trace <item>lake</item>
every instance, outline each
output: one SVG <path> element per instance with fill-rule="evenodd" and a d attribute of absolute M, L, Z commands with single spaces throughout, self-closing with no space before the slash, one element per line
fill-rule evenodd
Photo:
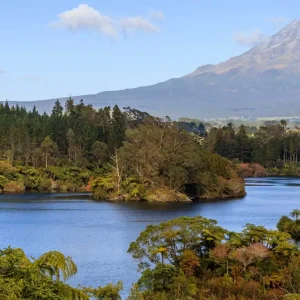
<path fill-rule="evenodd" d="M 127 295 L 132 283 L 136 281 L 139 276 L 137 272 L 137 264 L 127 252 L 130 242 L 135 240 L 141 231 L 149 224 L 153 224 L 182 216 L 195 216 L 200 215 L 218 220 L 220 225 L 231 230 L 242 230 L 244 225 L 248 223 L 263 225 L 270 229 L 274 229 L 279 218 L 296 208 L 300 208 L 300 178 L 252 178 L 247 180 L 247 195 L 244 199 L 191 203 L 119 203 L 93 202 L 88 194 L 26 194 L 0 195 L 0 249 L 9 246 L 22 248 L 28 256 L 37 257 L 43 253 L 52 250 L 57 250 L 72 257 L 78 267 L 78 274 L 69 281 L 73 285 L 81 284 L 87 286 L 91 285 L 95 286 L 102 285 L 120 280 L 124 281 L 124 291 L 123 295 Z"/>

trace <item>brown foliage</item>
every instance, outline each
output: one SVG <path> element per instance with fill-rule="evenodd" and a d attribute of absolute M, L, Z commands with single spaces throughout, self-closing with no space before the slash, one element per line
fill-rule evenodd
<path fill-rule="evenodd" d="M 24 184 L 20 182 L 16 181 L 11 181 L 6 184 L 5 184 L 4 188 L 4 192 L 11 193 L 19 193 L 24 191 L 25 189 Z"/>
<path fill-rule="evenodd" d="M 263 177 L 267 176 L 266 169 L 261 165 L 256 163 L 252 164 L 248 163 L 242 163 L 238 165 L 237 170 L 238 174 L 242 177 L 244 178 L 251 177 Z"/>
<path fill-rule="evenodd" d="M 271 254 L 268 248 L 262 244 L 258 243 L 251 245 L 247 247 L 239 248 L 232 252 L 231 257 L 236 261 L 240 263 L 243 267 L 242 271 L 246 271 L 247 267 L 253 264 L 253 263 L 260 262 L 269 257 L 270 257 Z"/>
<path fill-rule="evenodd" d="M 200 261 L 198 257 L 194 251 L 188 249 L 184 251 L 180 262 L 180 266 L 181 268 L 187 276 L 192 276 L 195 274 L 196 270 L 200 265 Z"/>

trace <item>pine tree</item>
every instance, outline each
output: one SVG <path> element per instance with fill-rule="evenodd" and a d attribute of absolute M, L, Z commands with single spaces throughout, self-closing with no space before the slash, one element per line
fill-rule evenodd
<path fill-rule="evenodd" d="M 112 123 L 110 139 L 110 146 L 111 150 L 116 149 L 122 146 L 125 137 L 126 125 L 126 120 L 125 116 L 121 111 L 117 105 L 115 105 L 113 109 L 111 123 Z"/>
<path fill-rule="evenodd" d="M 249 162 L 251 161 L 251 157 L 250 156 L 251 150 L 250 141 L 247 135 L 245 126 L 243 125 L 241 125 L 236 136 L 236 138 L 238 145 L 238 155 L 241 162 Z"/>

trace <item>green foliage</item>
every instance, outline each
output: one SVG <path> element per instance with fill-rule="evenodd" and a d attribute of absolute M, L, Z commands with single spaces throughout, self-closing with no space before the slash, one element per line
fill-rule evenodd
<path fill-rule="evenodd" d="M 110 136 L 109 145 L 111 149 L 116 149 L 120 147 L 124 141 L 126 128 L 126 120 L 125 116 L 121 111 L 117 105 L 115 105 L 112 112 L 112 117 L 111 132 Z"/>
<path fill-rule="evenodd" d="M 252 224 L 247 224 L 241 233 L 232 233 L 218 226 L 216 221 L 199 217 L 191 218 L 183 217 L 156 225 L 150 225 L 140 235 L 135 242 L 131 243 L 128 252 L 139 261 L 139 266 L 142 271 L 142 276 L 134 286 L 128 299 L 133 300 L 180 299 L 184 300 L 191 299 L 254 299 L 293 299 L 291 294 L 300 292 L 300 251 L 292 241 L 289 234 L 275 230 L 268 230 L 262 226 L 256 226 Z"/>
<path fill-rule="evenodd" d="M 181 260 L 183 260 L 187 249 L 194 251 L 201 257 L 207 257 L 210 249 L 225 239 L 226 231 L 220 227 L 216 225 L 218 223 L 214 220 L 207 219 L 199 216 L 194 218 L 183 217 L 165 222 L 158 225 L 150 225 L 143 231 L 135 242 L 131 243 L 128 252 L 132 254 L 134 258 L 139 260 L 141 269 L 150 266 L 150 264 L 162 262 L 167 259 L 171 264 L 175 266 L 179 265 Z"/>
<path fill-rule="evenodd" d="M 139 287 L 143 290 L 159 291 L 163 291 L 168 290 L 170 284 L 171 284 L 176 273 L 176 270 L 174 266 L 161 263 L 158 263 L 154 269 L 152 270 L 148 268 L 144 270 L 141 277 L 138 282 Z"/>
<path fill-rule="evenodd" d="M 282 216 L 277 225 L 278 230 L 288 233 L 294 238 L 298 240 L 300 240 L 300 218 L 299 220 L 300 214 L 300 210 L 298 209 L 294 209 L 289 215 L 295 219 L 293 220 L 286 216 Z"/>
<path fill-rule="evenodd" d="M 88 183 L 92 175 L 92 171 L 78 167 L 73 166 L 67 167 L 62 167 L 48 166 L 48 168 L 43 169 L 26 166 L 19 166 L 13 167 L 10 163 L 0 161 L 0 190 L 7 192 L 22 192 L 25 190 L 48 191 L 56 190 L 65 191 L 74 191 L 85 190 Z"/>
<path fill-rule="evenodd" d="M 103 300 L 121 300 L 120 292 L 123 288 L 123 286 L 122 282 L 118 282 L 117 284 L 108 284 L 107 286 L 95 288 L 86 288 L 82 289 L 90 296 L 94 298 L 92 299 Z"/>
<path fill-rule="evenodd" d="M 0 175 L 0 189 L 4 192 L 5 185 L 8 183 L 8 179 L 3 175 Z"/>
<path fill-rule="evenodd" d="M 272 175 L 299 176 L 300 172 L 298 165 L 298 156 L 300 153 L 300 134 L 291 130 L 287 130 L 286 125 L 286 120 L 280 122 L 268 123 L 254 131 L 250 128 L 242 125 L 238 128 L 234 128 L 232 124 L 219 128 L 212 128 L 208 133 L 204 141 L 204 146 L 211 152 L 217 153 L 231 160 L 237 160 L 242 163 L 258 163 L 269 169 L 268 172 Z"/>
<path fill-rule="evenodd" d="M 193 198 L 220 198 L 239 197 L 245 194 L 243 181 L 238 178 L 229 161 L 204 150 L 195 136 L 205 129 L 202 124 L 186 126 L 181 122 L 164 121 L 152 117 L 148 114 L 128 107 L 121 111 L 118 106 L 106 107 L 97 110 L 81 101 L 77 104 L 69 97 L 64 109 L 57 100 L 50 115 L 40 114 L 34 109 L 29 112 L 22 108 L 0 104 L 0 160 L 0 190 L 5 191 L 4 186 L 8 185 L 7 190 L 50 190 L 71 191 L 84 190 L 92 177 L 96 179 L 93 184 L 95 198 L 101 198 L 133 200 L 156 200 L 160 194 L 169 201 Z M 240 136 L 241 143 L 244 143 L 245 135 L 241 129 Z M 98 174 L 108 179 L 97 180 Z M 227 134 L 232 135 L 232 127 Z M 109 184 L 113 184 L 114 188 L 110 189 Z"/>
<path fill-rule="evenodd" d="M 39 114 L 35 108 L 29 112 L 22 108 L 0 104 L 0 158 L 12 164 L 19 162 L 23 165 L 30 165 L 34 167 L 43 167 L 65 165 L 89 168 L 94 165 L 96 159 L 98 166 L 108 161 L 109 157 L 107 151 L 108 148 L 113 149 L 120 147 L 123 142 L 126 128 L 131 121 L 126 119 L 127 113 L 122 112 L 116 105 L 111 112 L 110 106 L 99 110 L 93 109 L 91 105 L 85 105 L 82 100 L 78 105 L 71 98 L 67 100 L 65 110 L 61 105 L 59 101 L 55 102 L 51 115 Z"/>
<path fill-rule="evenodd" d="M 111 157 L 111 172 L 107 176 L 109 185 L 105 184 L 104 178 L 94 181 L 95 198 L 102 198 L 105 193 L 107 198 L 115 199 L 117 194 L 127 200 L 154 200 L 159 191 L 166 191 L 162 193 L 171 196 L 170 201 L 186 199 L 186 195 L 193 198 L 220 198 L 239 197 L 245 194 L 243 181 L 236 174 L 228 160 L 206 151 L 196 142 L 191 134 L 179 129 L 178 124 L 173 122 L 167 123 L 155 118 L 147 118 L 137 127 L 127 130 L 124 146 L 114 153 Z"/>
<path fill-rule="evenodd" d="M 64 275 L 63 276 L 63 279 L 66 280 L 73 276 L 77 273 L 77 268 L 75 264 L 71 258 L 70 257 L 66 257 L 61 253 L 57 251 L 51 251 L 46 253 L 41 256 L 35 261 L 34 260 L 34 265 L 39 267 L 43 272 L 47 273 L 51 276 L 56 276 L 57 281 L 61 280 L 60 279 L 60 274 Z"/>
<path fill-rule="evenodd" d="M 290 295 L 285 295 L 283 299 L 286 300 L 300 300 L 300 294 L 288 294 Z"/>
<path fill-rule="evenodd" d="M 59 280 L 62 273 L 64 281 L 77 273 L 77 267 L 70 257 L 66 257 L 61 253 L 56 251 L 52 251 L 44 254 L 34 261 L 26 257 L 25 253 L 20 249 L 8 248 L 0 251 L 0 299 L 7 300 L 27 299 L 34 300 L 87 300 L 93 297 L 102 300 L 121 300 L 119 293 L 122 289 L 122 282 L 115 285 L 111 284 L 105 287 L 100 287 L 96 289 L 88 288 L 74 288 Z"/>
<path fill-rule="evenodd" d="M 114 180 L 113 180 L 112 176 L 107 176 L 105 177 L 97 177 L 92 183 L 92 188 L 94 193 L 93 195 L 95 199 L 98 199 L 103 200 L 107 199 L 107 195 L 108 195 L 114 192 L 115 188 Z"/>

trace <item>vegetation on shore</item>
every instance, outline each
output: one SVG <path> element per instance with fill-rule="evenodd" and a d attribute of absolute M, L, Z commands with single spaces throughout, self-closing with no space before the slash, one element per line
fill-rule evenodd
<path fill-rule="evenodd" d="M 179 201 L 189 201 L 193 198 L 223 198 L 240 197 L 245 195 L 244 182 L 236 173 L 234 165 L 228 160 L 206 150 L 200 144 L 195 134 L 187 132 L 184 124 L 172 121 L 168 118 L 162 120 L 131 108 L 124 108 L 123 112 L 116 106 L 112 109 L 108 107 L 97 110 L 81 101 L 77 106 L 70 97 L 64 109 L 57 100 L 51 115 L 39 114 L 35 109 L 29 113 L 23 108 L 0 104 L 0 192 L 21 192 L 27 190 L 52 191 L 71 191 L 92 190 L 95 199 L 116 200 Z"/>
<path fill-rule="evenodd" d="M 285 232 L 286 232 L 291 235 L 293 239 L 297 240 L 299 243 L 300 239 L 300 210 L 298 209 L 294 209 L 290 214 L 291 219 L 287 216 L 282 216 L 278 223 L 277 222 L 277 227 L 280 231 Z"/>
<path fill-rule="evenodd" d="M 205 148 L 211 152 L 216 153 L 233 161 L 236 165 L 241 164 L 241 171 L 246 175 L 255 176 L 255 172 L 250 172 L 253 165 L 257 167 L 259 177 L 264 173 L 263 168 L 265 168 L 265 174 L 275 176 L 300 176 L 299 156 L 300 152 L 300 132 L 298 129 L 292 130 L 287 129 L 287 122 L 283 120 L 280 122 L 273 122 L 267 123 L 259 128 L 246 126 L 242 125 L 237 128 L 231 123 L 226 126 L 215 128 L 211 128 L 202 142 Z M 248 165 L 243 164 L 250 164 L 250 170 Z M 261 168 L 258 164 L 262 166 Z"/>
<path fill-rule="evenodd" d="M 256 226 L 252 224 L 247 224 L 241 233 L 230 232 L 219 226 L 216 221 L 200 217 L 191 218 L 183 217 L 154 225 L 150 225 L 140 235 L 135 242 L 131 243 L 128 251 L 139 263 L 139 269 L 143 274 L 131 291 L 130 300 L 148 300 L 199 299 L 212 300 L 251 299 L 255 300 L 282 299 L 300 299 L 300 250 L 288 233 L 275 230 L 268 230 L 262 226 Z"/>
<path fill-rule="evenodd" d="M 77 273 L 77 268 L 71 257 L 65 257 L 62 253 L 55 251 L 48 252 L 42 255 L 37 259 L 28 258 L 25 254 L 22 249 L 9 248 L 0 250 L 0 299 L 3 300 L 68 300 L 86 300 L 90 299 L 107 300 L 121 300 L 119 293 L 122 288 L 122 284 L 120 281 L 117 285 L 110 284 L 104 287 L 92 288 L 86 288 L 82 287 L 74 288 L 64 282 Z"/>
<path fill-rule="evenodd" d="M 217 221 L 198 216 L 193 218 L 187 217 L 182 217 L 155 225 L 149 225 L 129 247 L 128 251 L 139 264 L 140 278 L 131 290 L 128 300 L 233 300 L 250 299 L 254 300 L 289 299 L 300 299 L 300 252 L 299 248 L 282 226 L 280 221 L 278 226 L 279 230 L 268 230 L 262 226 L 247 224 L 241 233 L 231 232 L 219 226 Z M 37 259 L 28 258 L 21 249 L 8 248 L 0 251 L 0 299 L 61 300 L 86 300 L 90 299 L 109 300 L 120 300 L 121 282 L 97 288 L 71 287 L 64 281 L 76 274 L 77 268 L 72 259 L 56 251 L 52 251 L 44 254 Z M 297 221 L 300 215 L 300 210 L 295 210 L 290 214 Z"/>
<path fill-rule="evenodd" d="M 170 200 L 187 201 L 191 198 L 221 198 L 240 197 L 245 195 L 244 182 L 237 174 L 228 160 L 204 150 L 194 139 L 192 135 L 179 129 L 176 123 L 170 122 L 162 122 L 158 119 L 148 118 L 138 127 L 127 131 L 124 146 L 117 150 L 112 157 L 112 166 L 111 171 L 105 178 L 101 177 L 93 181 L 94 196 L 99 199 L 141 200 L 158 201 L 166 201 Z"/>
<path fill-rule="evenodd" d="M 89 189 L 88 183 L 92 173 L 90 170 L 74 166 L 63 167 L 49 166 L 46 168 L 37 168 L 30 166 L 26 166 L 18 165 L 14 166 L 10 163 L 6 161 L 0 161 L 0 192 L 15 193 L 30 191 L 37 191 L 41 192 L 46 191 L 60 191 L 67 192 L 88 191 Z"/>

